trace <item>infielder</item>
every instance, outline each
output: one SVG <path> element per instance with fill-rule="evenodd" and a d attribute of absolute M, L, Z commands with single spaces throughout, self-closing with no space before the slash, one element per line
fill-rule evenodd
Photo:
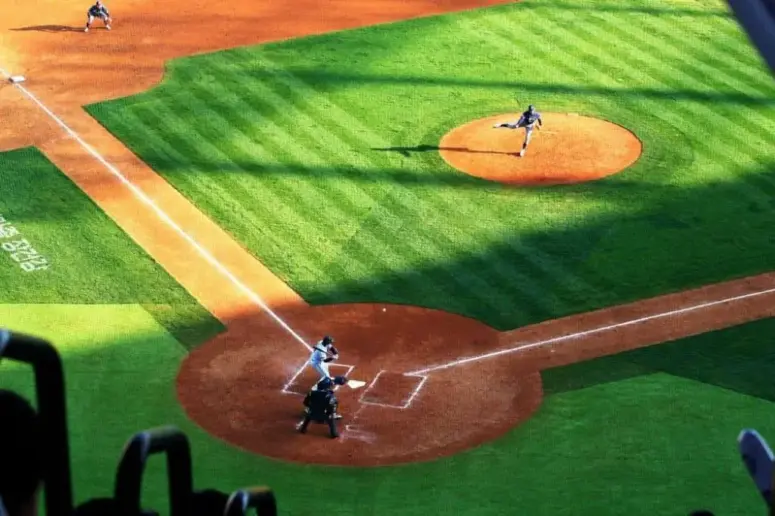
<path fill-rule="evenodd" d="M 539 129 L 542 125 L 542 119 L 540 114 L 535 109 L 533 105 L 529 105 L 528 110 L 523 112 L 519 120 L 513 123 L 503 123 L 495 124 L 493 128 L 500 128 L 505 127 L 510 129 L 525 128 L 526 132 L 524 143 L 518 155 L 521 157 L 525 156 L 526 149 L 529 143 L 534 126 L 537 122 Z"/>
<path fill-rule="evenodd" d="M 99 0 L 92 6 L 91 6 L 87 12 L 87 22 L 83 32 L 88 32 L 94 19 L 97 18 L 101 19 L 104 23 L 107 30 L 111 30 L 110 21 L 111 23 L 111 17 L 109 12 L 105 5 Z"/>
<path fill-rule="evenodd" d="M 325 379 L 331 379 L 329 372 L 329 363 L 339 358 L 338 350 L 333 346 L 334 340 L 331 336 L 324 336 L 314 347 L 309 360 L 308 364 L 314 368 L 321 376 L 316 384 Z"/>

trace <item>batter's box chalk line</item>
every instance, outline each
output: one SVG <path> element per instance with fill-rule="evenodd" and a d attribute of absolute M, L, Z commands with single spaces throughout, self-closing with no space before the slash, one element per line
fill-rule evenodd
<path fill-rule="evenodd" d="M 362 441 L 371 444 L 375 443 L 377 440 L 377 435 L 374 433 L 366 431 L 360 429 L 360 425 L 353 424 L 349 424 L 344 426 L 344 431 L 341 435 L 342 441 L 350 439 Z"/>
<path fill-rule="evenodd" d="M 381 369 L 364 391 L 359 399 L 359 403 L 364 405 L 375 406 L 394 409 L 404 410 L 410 407 L 412 403 L 420 392 L 428 378 L 428 375 L 416 374 L 402 374 L 402 376 L 409 378 L 414 378 L 419 380 L 417 384 L 408 397 L 402 404 L 396 404 L 382 403 L 374 401 L 369 401 L 369 391 L 373 389 L 381 375 L 388 372 Z"/>
<path fill-rule="evenodd" d="M 306 396 L 308 391 L 303 392 L 299 392 L 295 390 L 290 390 L 291 387 L 305 369 L 309 367 L 317 375 L 318 373 L 310 366 L 308 362 L 305 362 L 292 376 L 288 382 L 283 387 L 281 391 L 284 394 L 288 394 Z M 342 376 L 348 377 L 355 368 L 355 366 L 344 364 L 329 364 L 329 371 L 333 368 L 344 368 L 347 370 Z M 339 386 L 335 386 L 334 390 L 337 390 Z"/>

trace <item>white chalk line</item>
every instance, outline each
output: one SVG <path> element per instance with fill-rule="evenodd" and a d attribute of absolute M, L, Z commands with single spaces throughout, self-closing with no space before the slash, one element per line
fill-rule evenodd
<path fill-rule="evenodd" d="M 404 408 L 409 408 L 416 397 L 420 392 L 424 385 L 428 379 L 428 376 L 424 375 L 404 375 L 407 376 L 412 376 L 417 377 L 421 379 L 417 386 L 413 391 L 405 403 Z"/>
<path fill-rule="evenodd" d="M 524 351 L 549 345 L 609 331 L 628 326 L 699 310 L 714 306 L 738 301 L 768 294 L 775 293 L 775 287 L 761 291 L 736 296 L 661 313 L 643 317 L 623 322 L 574 333 L 506 349 L 459 359 L 443 364 L 429 367 L 415 371 L 403 373 L 407 376 L 421 375 L 445 369 L 504 355 Z"/>
<path fill-rule="evenodd" d="M 367 400 L 367 394 L 369 390 L 373 388 L 380 376 L 388 371 L 384 370 L 380 370 L 372 381 L 359 398 L 358 402 L 363 405 L 377 406 L 386 408 L 390 408 L 404 410 L 410 407 L 413 400 L 414 400 L 421 390 L 428 378 L 426 375 L 415 375 L 403 374 L 403 376 L 418 378 L 419 380 L 418 385 L 414 388 L 405 402 L 399 405 L 382 403 Z"/>
<path fill-rule="evenodd" d="M 12 84 L 35 103 L 69 135 L 75 140 L 90 154 L 127 187 L 131 190 L 136 197 L 151 208 L 161 220 L 168 224 L 172 229 L 182 237 L 207 261 L 253 302 L 271 317 L 296 340 L 309 351 L 313 350 L 311 346 L 281 318 L 272 310 L 260 296 L 243 283 L 208 251 L 182 229 L 149 197 L 87 143 L 72 129 L 46 106 L 33 94 L 26 88 L 19 83 Z M 11 75 L 1 67 L 0 72 L 7 80 Z"/>
<path fill-rule="evenodd" d="M 349 434 L 355 434 L 355 439 L 359 439 L 359 435 L 364 433 L 363 431 L 350 429 L 355 426 L 355 422 L 365 408 L 365 404 L 361 403 L 360 400 L 367 391 L 373 387 L 382 371 L 380 371 L 372 380 L 368 385 L 359 399 L 359 407 L 353 415 L 351 416 L 349 424 L 345 425 L 344 430 L 340 435 L 341 439 L 340 442 L 344 442 Z"/>
<path fill-rule="evenodd" d="M 290 394 L 297 395 L 306 396 L 307 392 L 301 392 L 289 390 L 290 386 L 294 383 L 300 374 L 309 366 L 309 362 L 307 361 L 296 371 L 290 379 L 283 387 L 280 391 L 284 394 Z M 354 369 L 356 367 L 351 365 L 345 364 L 331 364 L 328 368 L 336 367 L 340 367 L 347 368 L 347 372 L 344 373 L 343 376 L 348 377 Z M 333 390 L 337 390 L 340 386 L 336 386 Z"/>

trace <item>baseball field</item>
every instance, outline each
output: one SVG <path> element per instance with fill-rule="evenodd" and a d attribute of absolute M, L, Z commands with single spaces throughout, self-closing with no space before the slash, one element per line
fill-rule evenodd
<path fill-rule="evenodd" d="M 49 339 L 60 349 L 65 366 L 76 501 L 109 494 L 123 443 L 137 430 L 174 423 L 192 439 L 196 488 L 270 485 L 284 514 L 679 514 L 707 506 L 719 514 L 757 514 L 763 505 L 739 458 L 735 439 L 742 428 L 753 428 L 775 441 L 775 100 L 775 82 L 722 0 L 415 0 L 302 0 L 296 3 L 207 0 L 113 0 L 110 32 L 98 21 L 83 33 L 87 6 L 74 0 L 32 0 L 0 19 L 0 325 Z M 367 383 L 361 389 L 340 388 L 342 436 L 334 441 L 316 424 L 304 436 L 295 431 L 303 395 L 318 377 L 306 364 L 312 344 L 331 334 L 341 354 L 330 370 Z M 526 131 L 493 128 L 495 123 L 516 120 L 530 103 L 544 116 L 523 157 L 517 157 Z M 166 487 L 161 460 L 146 476 L 144 504 L 165 511 Z M 32 375 L 25 367 L 2 363 L 0 386 L 33 395 Z"/>

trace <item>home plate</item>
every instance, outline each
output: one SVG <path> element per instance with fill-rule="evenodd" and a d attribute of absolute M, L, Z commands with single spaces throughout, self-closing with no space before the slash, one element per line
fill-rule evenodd
<path fill-rule="evenodd" d="M 367 382 L 356 380 L 349 380 L 347 384 L 349 387 L 353 389 L 357 389 L 363 387 L 366 383 Z"/>
<path fill-rule="evenodd" d="M 21 75 L 17 75 L 15 76 L 11 76 L 8 80 L 12 83 L 20 83 L 25 81 L 27 79 L 23 76 Z"/>

